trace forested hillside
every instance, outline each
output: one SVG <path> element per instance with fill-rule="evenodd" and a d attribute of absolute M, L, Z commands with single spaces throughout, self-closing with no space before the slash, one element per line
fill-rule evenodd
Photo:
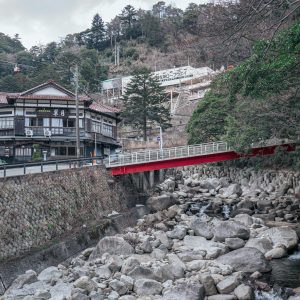
<path fill-rule="evenodd" d="M 72 89 L 72 82 L 73 78 L 72 69 L 75 63 L 79 64 L 81 79 L 80 84 L 82 92 L 99 92 L 101 81 L 113 76 L 131 74 L 136 67 L 146 66 L 155 69 L 159 69 L 190 64 L 196 67 L 207 65 L 213 68 L 218 68 L 224 65 L 236 65 L 245 59 L 251 56 L 253 43 L 260 38 L 269 38 L 280 28 L 292 23 L 300 15 L 294 10 L 296 1 L 292 2 L 275 0 L 269 1 L 242 1 L 222 4 L 209 4 L 199 5 L 192 3 L 184 11 L 162 1 L 158 2 L 148 11 L 138 9 L 128 5 L 108 23 L 104 23 L 100 14 L 95 15 L 92 20 L 90 28 L 78 33 L 68 35 L 58 43 L 52 42 L 46 45 L 37 45 L 28 50 L 23 47 L 19 36 L 9 37 L 4 33 L 0 34 L 0 91 L 21 91 L 40 83 L 50 78 Z M 120 64 L 115 64 L 115 52 L 119 48 Z M 14 74 L 13 69 L 16 62 L 21 72 Z"/>

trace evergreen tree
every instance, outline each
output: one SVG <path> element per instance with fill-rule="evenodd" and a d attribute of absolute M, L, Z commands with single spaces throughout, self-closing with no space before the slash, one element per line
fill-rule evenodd
<path fill-rule="evenodd" d="M 119 17 L 122 23 L 123 33 L 124 34 L 126 38 L 133 39 L 131 38 L 137 37 L 137 27 L 135 26 L 137 21 L 137 12 L 132 5 L 127 5 L 122 11 L 121 15 Z"/>
<path fill-rule="evenodd" d="M 159 80 L 147 69 L 140 69 L 133 77 L 131 81 L 126 87 L 126 91 L 123 97 L 125 108 L 124 106 L 123 116 L 125 120 L 143 131 L 143 137 L 146 142 L 147 136 L 147 123 L 156 124 L 164 128 L 169 127 L 170 116 L 169 109 L 165 107 L 163 103 L 165 99 L 164 90 L 161 86 Z"/>
<path fill-rule="evenodd" d="M 92 49 L 95 49 L 99 51 L 103 50 L 104 46 L 105 34 L 105 30 L 104 23 L 102 19 L 98 13 L 93 17 L 92 25 L 88 36 L 88 47 Z"/>

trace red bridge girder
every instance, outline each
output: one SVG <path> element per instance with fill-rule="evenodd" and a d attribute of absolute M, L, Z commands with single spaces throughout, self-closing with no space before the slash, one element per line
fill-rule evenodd
<path fill-rule="evenodd" d="M 253 148 L 251 154 L 239 154 L 233 151 L 217 153 L 208 154 L 195 156 L 183 157 L 165 160 L 153 161 L 135 164 L 124 165 L 122 166 L 110 167 L 111 174 L 114 176 L 119 175 L 149 171 L 179 167 L 184 166 L 194 165 L 232 160 L 241 158 L 245 157 L 251 157 L 265 155 L 270 155 L 274 154 L 277 147 L 281 147 L 288 151 L 294 151 L 296 148 L 296 144 L 282 144 L 284 145 L 269 146 L 257 148 Z"/>

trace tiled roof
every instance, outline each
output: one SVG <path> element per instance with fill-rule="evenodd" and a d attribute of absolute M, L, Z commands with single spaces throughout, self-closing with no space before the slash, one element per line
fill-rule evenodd
<path fill-rule="evenodd" d="M 20 94 L 18 93 L 14 93 L 0 92 L 0 104 L 7 104 L 8 102 L 7 103 L 7 99 L 8 95 L 10 97 L 18 96 Z"/>
<path fill-rule="evenodd" d="M 49 100 L 71 100 L 75 101 L 75 97 L 64 96 L 60 96 L 42 95 L 28 95 L 24 96 L 20 95 L 16 98 L 19 99 L 35 99 L 40 100 L 38 99 Z M 79 100 L 83 101 L 87 101 L 91 99 L 85 96 L 79 96 Z"/>
<path fill-rule="evenodd" d="M 50 80 L 48 81 L 43 83 L 28 90 L 21 93 L 20 95 L 22 96 L 34 93 L 36 91 L 38 91 L 44 88 L 45 87 L 49 86 L 53 86 L 59 90 L 63 91 L 64 92 L 70 96 L 70 97 L 74 96 L 75 98 L 75 94 L 72 92 L 68 90 L 60 85 L 56 83 L 52 80 Z"/>
<path fill-rule="evenodd" d="M 94 102 L 89 106 L 90 109 L 98 112 L 107 113 L 120 113 L 120 109 L 106 105 L 100 103 Z"/>

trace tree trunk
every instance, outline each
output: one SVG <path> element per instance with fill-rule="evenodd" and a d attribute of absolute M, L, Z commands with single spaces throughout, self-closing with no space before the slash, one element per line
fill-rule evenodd
<path fill-rule="evenodd" d="M 144 141 L 147 141 L 147 121 L 146 117 L 144 117 L 143 130 L 143 137 Z"/>

